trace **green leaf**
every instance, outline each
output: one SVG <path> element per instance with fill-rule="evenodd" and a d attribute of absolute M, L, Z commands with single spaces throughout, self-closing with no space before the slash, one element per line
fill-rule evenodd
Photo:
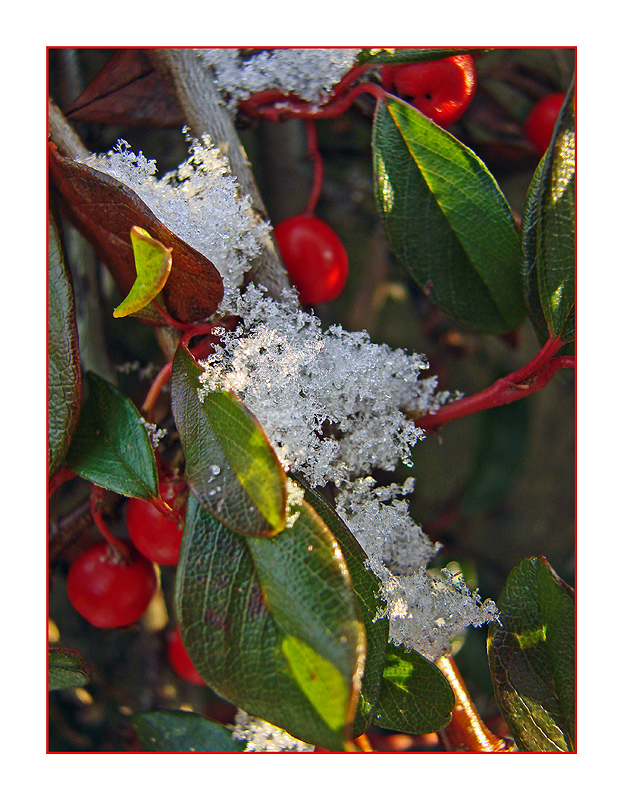
<path fill-rule="evenodd" d="M 389 643 L 387 651 L 379 702 L 376 711 L 375 722 L 382 727 L 412 734 L 435 732 L 443 728 L 450 722 L 455 699 L 453 690 L 443 673 L 432 663 L 415 651 L 408 651 L 404 646 Z"/>
<path fill-rule="evenodd" d="M 158 477 L 155 457 L 145 425 L 137 409 L 127 396 L 118 389 L 94 373 L 87 373 L 86 380 L 88 395 L 81 412 L 78 427 L 67 455 L 67 464 L 79 475 L 87 480 L 105 488 L 126 496 L 148 499 L 158 496 Z"/>
<path fill-rule="evenodd" d="M 48 655 L 48 690 L 54 690 L 65 689 L 83 686 L 89 683 L 91 679 L 91 669 L 81 654 L 73 650 L 62 648 L 49 648 Z"/>
<path fill-rule="evenodd" d="M 358 64 L 414 63 L 418 62 L 436 60 L 462 54 L 484 52 L 483 48 L 364 48 L 359 53 L 357 58 Z"/>
<path fill-rule="evenodd" d="M 555 127 L 552 140 L 536 171 L 530 186 L 522 219 L 523 289 L 530 317 L 542 341 L 551 335 L 558 336 L 567 343 L 575 338 L 575 99 L 573 82 L 568 92 Z"/>
<path fill-rule="evenodd" d="M 54 474 L 63 461 L 78 423 L 81 397 L 81 372 L 73 293 L 70 274 L 66 266 L 58 231 L 53 219 L 49 214 L 48 221 L 48 463 L 50 476 Z"/>
<path fill-rule="evenodd" d="M 214 391 L 206 394 L 203 401 L 199 401 L 198 390 L 202 388 L 199 378 L 203 371 L 185 347 L 179 346 L 173 361 L 171 381 L 172 409 L 185 456 L 185 479 L 199 501 L 232 530 L 251 536 L 271 536 L 285 527 L 286 490 L 285 474 L 259 423 L 251 413 L 231 391 Z"/>
<path fill-rule="evenodd" d="M 545 160 L 542 158 L 534 174 L 528 191 L 521 224 L 521 237 L 523 257 L 522 264 L 522 274 L 524 298 L 530 320 L 542 345 L 546 343 L 550 335 L 549 327 L 542 306 L 539 292 L 537 266 L 537 227 L 538 213 Z"/>
<path fill-rule="evenodd" d="M 464 326 L 481 333 L 502 334 L 518 327 L 525 315 L 520 269 L 521 252 L 519 238 L 509 206 L 494 178 L 481 160 L 468 148 L 413 107 L 396 98 L 388 97 L 378 102 L 373 129 L 373 152 L 377 205 L 391 249 L 407 272 L 435 304 Z"/>
<path fill-rule="evenodd" d="M 193 712 L 177 710 L 155 710 L 150 712 L 136 714 L 131 717 L 130 721 L 136 733 L 143 751 L 154 752 L 200 752 L 204 753 L 243 752 L 247 743 L 234 740 L 231 732 L 223 725 Z"/>
<path fill-rule="evenodd" d="M 497 603 L 500 613 L 499 621 L 490 624 L 487 648 L 496 701 L 519 750 L 533 752 L 566 752 L 574 750 L 575 724 L 575 611 L 573 590 L 558 577 L 545 558 L 526 558 L 512 570 Z"/>
<path fill-rule="evenodd" d="M 133 226 L 130 233 L 136 268 L 136 279 L 129 293 L 119 306 L 113 310 L 113 317 L 123 317 L 141 310 L 156 298 L 165 285 L 171 271 L 172 263 L 172 248 L 168 248 L 155 239 L 145 230 L 137 226 Z"/>
<path fill-rule="evenodd" d="M 373 712 L 378 700 L 385 661 L 385 653 L 389 636 L 389 620 L 382 615 L 386 607 L 386 602 L 382 600 L 380 582 L 372 570 L 367 568 L 368 559 L 364 551 L 346 525 L 320 493 L 312 488 L 300 475 L 294 475 L 295 480 L 305 489 L 305 499 L 315 510 L 336 539 L 345 557 L 360 615 L 365 627 L 367 645 L 365 666 L 357 711 L 353 726 L 353 737 L 359 736 L 368 728 L 373 716 Z"/>
<path fill-rule="evenodd" d="M 351 734 L 365 652 L 365 632 L 359 617 L 345 560 L 333 536 L 307 502 L 295 508 L 299 515 L 293 526 L 270 538 L 242 536 L 228 529 L 191 495 L 189 501 L 176 579 L 175 610 L 183 641 L 196 668 L 214 691 L 246 711 L 288 731 L 293 737 L 334 750 L 344 750 Z"/>

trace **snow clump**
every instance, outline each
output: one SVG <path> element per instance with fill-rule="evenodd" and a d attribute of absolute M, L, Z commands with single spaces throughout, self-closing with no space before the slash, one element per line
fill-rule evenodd
<path fill-rule="evenodd" d="M 237 180 L 231 173 L 228 160 L 206 135 L 200 141 L 187 135 L 189 146 L 189 156 L 177 169 L 158 179 L 156 161 L 145 157 L 141 152 L 135 154 L 127 142 L 120 140 L 111 152 L 87 156 L 82 162 L 93 168 L 110 175 L 131 188 L 168 229 L 210 260 L 223 278 L 224 297 L 219 308 L 221 313 L 227 313 L 234 303 L 245 272 L 250 268 L 252 259 L 259 255 L 268 238 L 271 227 L 267 222 L 259 222 L 253 212 L 251 200 L 248 195 L 242 195 Z"/>
<path fill-rule="evenodd" d="M 207 48 L 194 51 L 205 66 L 213 69 L 217 88 L 229 98 L 229 108 L 235 108 L 238 102 L 266 89 L 278 89 L 284 94 L 292 93 L 301 99 L 311 103 L 320 103 L 355 63 L 359 48 L 282 48 L 261 50 L 245 56 L 240 50 L 233 48 Z"/>

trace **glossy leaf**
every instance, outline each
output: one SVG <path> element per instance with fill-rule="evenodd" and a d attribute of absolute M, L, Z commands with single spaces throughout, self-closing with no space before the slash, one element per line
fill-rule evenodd
<path fill-rule="evenodd" d="M 174 357 L 171 380 L 172 409 L 185 456 L 185 479 L 196 497 L 232 530 L 251 536 L 271 536 L 284 528 L 286 519 L 286 491 L 285 474 L 261 427 L 255 418 L 231 391 L 210 391 L 201 402 L 198 395 L 202 369 L 184 346 L 180 346 Z"/>
<path fill-rule="evenodd" d="M 357 58 L 359 64 L 415 63 L 419 62 L 437 60 L 457 55 L 479 52 L 483 52 L 483 48 L 365 48 L 360 51 Z"/>
<path fill-rule="evenodd" d="M 412 734 L 420 734 L 438 731 L 447 725 L 450 721 L 455 699 L 453 690 L 443 673 L 432 663 L 415 651 L 407 651 L 404 646 L 391 643 L 388 645 L 379 701 L 375 715 L 375 722 L 382 727 Z"/>
<path fill-rule="evenodd" d="M 131 238 L 136 268 L 136 279 L 129 293 L 119 306 L 113 310 L 113 316 L 119 318 L 136 312 L 142 309 L 155 299 L 165 285 L 170 273 L 172 265 L 171 248 L 167 248 L 155 239 L 146 231 L 134 225 L 131 230 Z"/>
<path fill-rule="evenodd" d="M 298 507 L 299 516 L 293 526 L 270 538 L 244 537 L 228 529 L 191 495 L 187 510 L 185 527 L 176 579 L 175 609 L 185 647 L 207 684 L 221 696 L 248 712 L 284 729 L 296 738 L 332 749 L 343 750 L 351 734 L 365 652 L 365 632 L 359 617 L 344 557 L 334 538 L 308 503 Z"/>
<path fill-rule="evenodd" d="M 558 118 L 550 146 L 537 168 L 529 189 L 522 221 L 523 275 L 524 292 L 531 319 L 542 341 L 551 335 L 559 336 L 567 343 L 575 338 L 575 105 L 574 84 L 572 84 Z"/>
<path fill-rule="evenodd" d="M 133 225 L 142 228 L 166 247 L 172 249 L 173 265 L 162 294 L 167 311 L 180 322 L 193 322 L 211 315 L 217 308 L 223 296 L 223 281 L 212 262 L 165 227 L 138 195 L 126 185 L 107 174 L 86 165 L 60 155 L 56 147 L 49 143 L 49 162 L 52 188 L 57 192 L 63 212 L 91 243 L 108 266 L 122 296 L 126 296 L 133 285 L 136 275 L 130 232 Z M 152 312 L 151 320 L 156 322 L 157 318 Z"/>
<path fill-rule="evenodd" d="M 537 224 L 540 190 L 545 162 L 545 157 L 540 162 L 534 174 L 528 191 L 522 219 L 521 232 L 522 250 L 523 254 L 522 271 L 524 298 L 530 319 L 541 343 L 545 344 L 550 335 L 548 324 L 542 308 L 538 285 L 537 270 Z"/>
<path fill-rule="evenodd" d="M 353 727 L 353 736 L 358 736 L 368 728 L 373 716 L 373 712 L 378 700 L 385 661 L 385 653 L 389 636 L 389 620 L 382 614 L 387 604 L 381 599 L 380 582 L 372 570 L 367 568 L 367 556 L 349 529 L 319 491 L 312 489 L 301 476 L 295 475 L 295 479 L 305 490 L 305 499 L 320 516 L 337 541 L 345 557 L 360 615 L 365 627 L 367 645 L 365 666 L 357 711 Z"/>
<path fill-rule="evenodd" d="M 130 720 L 144 752 L 197 752 L 206 753 L 243 752 L 247 743 L 234 740 L 231 732 L 224 725 L 193 712 L 178 710 L 157 710 L 133 715 Z"/>
<path fill-rule="evenodd" d="M 496 699 L 501 712 L 519 749 L 532 752 L 573 752 L 575 732 L 575 611 L 573 590 L 562 581 L 543 557 L 524 560 L 512 570 L 497 603 L 500 613 L 499 621 L 490 625 L 488 639 L 488 655 Z"/>
<path fill-rule="evenodd" d="M 377 103 L 373 134 L 373 153 L 377 204 L 391 249 L 407 272 L 435 304 L 464 326 L 481 333 L 505 333 L 518 327 L 525 315 L 520 270 L 521 251 L 519 239 L 511 211 L 494 178 L 481 160 L 468 148 L 413 107 L 396 98 L 389 97 Z"/>
<path fill-rule="evenodd" d="M 86 380 L 88 395 L 83 405 L 77 429 L 66 459 L 68 464 L 78 475 L 100 486 L 126 496 L 148 499 L 158 496 L 158 476 L 154 452 L 142 418 L 131 400 L 118 389 L 94 373 L 87 373 Z"/>
<path fill-rule="evenodd" d="M 91 669 L 81 654 L 73 650 L 65 648 L 49 648 L 48 655 L 48 690 L 54 690 L 65 689 L 83 686 L 89 683 L 91 679 Z"/>
<path fill-rule="evenodd" d="M 53 219 L 49 215 L 48 224 L 48 463 L 50 476 L 54 474 L 63 461 L 77 425 L 80 411 L 82 380 L 71 276 L 66 266 L 59 235 Z"/>

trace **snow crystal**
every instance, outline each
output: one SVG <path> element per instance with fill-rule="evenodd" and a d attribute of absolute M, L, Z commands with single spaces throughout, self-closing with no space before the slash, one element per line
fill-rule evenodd
<path fill-rule="evenodd" d="M 434 660 L 449 650 L 453 638 L 468 625 L 479 626 L 496 618 L 498 610 L 490 599 L 482 603 L 478 594 L 470 592 L 460 575 L 443 570 L 438 578 L 425 569 L 440 547 L 431 543 L 411 517 L 406 501 L 395 498 L 411 493 L 413 480 L 409 478 L 402 487 L 395 484 L 375 488 L 375 481 L 368 477 L 343 486 L 337 500 L 337 510 L 368 556 L 368 564 L 380 580 L 390 622 L 390 639 Z"/>
<path fill-rule="evenodd" d="M 214 69 L 216 86 L 230 98 L 230 107 L 256 93 L 271 89 L 281 90 L 284 94 L 293 93 L 303 100 L 313 103 L 321 101 L 340 80 L 347 71 L 354 65 L 359 49 L 321 48 L 282 48 L 262 50 L 245 56 L 240 50 L 233 48 L 208 48 L 195 51 L 203 64 Z"/>
<path fill-rule="evenodd" d="M 314 487 L 332 481 L 337 484 L 352 477 L 367 473 L 374 468 L 393 470 L 398 461 L 410 459 L 410 449 L 424 434 L 402 413 L 401 408 L 437 409 L 446 398 L 443 394 L 435 395 L 436 379 L 419 380 L 420 371 L 428 366 L 421 356 L 373 343 L 366 332 L 348 332 L 336 325 L 323 332 L 317 317 L 299 310 L 294 292 L 285 292 L 281 302 L 265 297 L 258 288 L 251 286 L 240 299 L 235 312 L 244 322 L 234 331 L 223 335 L 221 344 L 202 364 L 205 370 L 200 379 L 206 392 L 219 388 L 232 389 L 257 417 L 285 469 L 301 472 Z"/>
<path fill-rule="evenodd" d="M 301 741 L 293 737 L 285 731 L 261 719 L 252 716 L 239 709 L 234 717 L 234 726 L 228 726 L 232 731 L 232 739 L 239 741 L 247 741 L 245 752 L 281 752 L 286 751 L 309 752 L 314 751 L 314 746 Z"/>
<path fill-rule="evenodd" d="M 224 313 L 230 310 L 245 272 L 250 268 L 252 259 L 259 254 L 271 227 L 266 223 L 259 223 L 253 213 L 250 197 L 241 195 L 237 179 L 231 174 L 228 160 L 206 135 L 199 141 L 187 136 L 189 144 L 189 156 L 177 169 L 161 178 L 156 178 L 157 166 L 155 160 L 148 160 L 141 152 L 134 154 L 127 142 L 120 140 L 112 151 L 106 154 L 91 155 L 83 160 L 88 165 L 112 176 L 125 184 L 135 192 L 167 228 L 209 259 L 221 275 L 224 283 L 224 297 L 219 310 Z"/>

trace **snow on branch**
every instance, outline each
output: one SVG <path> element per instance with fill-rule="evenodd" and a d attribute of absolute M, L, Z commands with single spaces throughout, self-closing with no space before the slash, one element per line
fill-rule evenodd
<path fill-rule="evenodd" d="M 312 103 L 321 101 L 355 63 L 359 48 L 280 48 L 263 50 L 247 55 L 235 48 L 208 48 L 195 50 L 202 63 L 214 70 L 217 88 L 230 98 L 230 107 L 234 108 L 238 102 L 260 92 L 270 89 L 278 89 L 284 94 L 292 93 L 301 99 Z"/>

